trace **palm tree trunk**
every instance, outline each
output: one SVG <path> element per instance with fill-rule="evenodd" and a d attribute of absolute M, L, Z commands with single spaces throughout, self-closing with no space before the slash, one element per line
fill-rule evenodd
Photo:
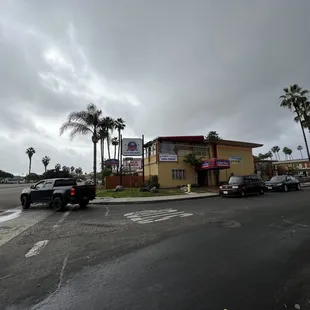
<path fill-rule="evenodd" d="M 279 162 L 281 160 L 280 157 L 279 152 L 277 152 Z"/>
<path fill-rule="evenodd" d="M 110 144 L 110 137 L 108 133 L 107 142 L 108 155 L 109 161 L 111 159 Z"/>
<path fill-rule="evenodd" d="M 303 159 L 303 157 L 302 150 L 300 150 L 301 155 L 301 159 Z"/>
<path fill-rule="evenodd" d="M 114 159 L 116 159 L 116 149 L 117 145 L 115 143 L 114 148 Z"/>
<path fill-rule="evenodd" d="M 120 141 L 121 137 L 121 131 L 122 130 L 118 129 L 118 142 L 119 140 L 118 149 L 118 159 L 117 172 L 119 172 L 120 162 L 120 150 L 122 141 Z"/>
<path fill-rule="evenodd" d="M 104 140 L 102 137 L 100 140 L 101 156 L 101 171 L 102 185 L 104 185 L 104 177 L 103 173 L 104 167 Z"/>
<path fill-rule="evenodd" d="M 305 133 L 304 127 L 303 127 L 302 123 L 300 123 L 303 135 L 304 140 L 307 153 L 308 159 L 310 162 L 310 155 L 307 139 Z"/>
<path fill-rule="evenodd" d="M 30 177 L 31 169 L 31 158 L 29 158 L 29 175 Z"/>
<path fill-rule="evenodd" d="M 299 112 L 298 108 L 295 104 L 294 106 L 295 110 L 298 117 L 300 121 L 299 122 L 301 126 L 302 131 L 304 140 L 305 141 L 305 145 L 307 153 L 308 159 L 310 162 L 310 155 L 307 139 L 305 133 L 304 127 L 303 127 L 301 119 L 302 119 Z"/>
<path fill-rule="evenodd" d="M 97 143 L 95 142 L 93 142 L 93 167 L 94 179 L 94 183 L 96 187 L 97 184 L 97 180 L 96 176 L 97 170 Z"/>
<path fill-rule="evenodd" d="M 101 138 L 100 140 L 101 156 L 101 170 L 103 170 L 104 164 L 104 139 Z"/>

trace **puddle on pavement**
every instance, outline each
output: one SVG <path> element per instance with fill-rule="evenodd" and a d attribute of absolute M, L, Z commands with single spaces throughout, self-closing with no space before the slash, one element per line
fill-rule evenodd
<path fill-rule="evenodd" d="M 12 209 L 0 213 L 0 224 L 14 219 L 20 216 L 22 212 L 22 210 L 18 209 Z"/>

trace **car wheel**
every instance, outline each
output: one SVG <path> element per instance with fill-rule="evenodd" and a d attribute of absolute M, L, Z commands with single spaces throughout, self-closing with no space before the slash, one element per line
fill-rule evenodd
<path fill-rule="evenodd" d="M 264 195 L 265 192 L 263 188 L 261 188 L 259 192 L 259 195 Z"/>
<path fill-rule="evenodd" d="M 29 209 L 31 204 L 27 197 L 28 196 L 22 196 L 21 200 L 22 208 L 23 209 Z"/>
<path fill-rule="evenodd" d="M 284 185 L 283 187 L 283 191 L 286 192 L 288 192 L 288 188 L 287 185 Z"/>
<path fill-rule="evenodd" d="M 243 190 L 241 190 L 240 195 L 243 199 L 245 196 L 245 191 Z"/>
<path fill-rule="evenodd" d="M 301 190 L 301 186 L 299 182 L 297 185 L 297 188 L 296 188 L 298 191 Z"/>
<path fill-rule="evenodd" d="M 63 211 L 64 209 L 64 205 L 62 199 L 60 197 L 56 197 L 55 199 L 54 197 L 53 204 L 53 209 L 56 211 Z"/>

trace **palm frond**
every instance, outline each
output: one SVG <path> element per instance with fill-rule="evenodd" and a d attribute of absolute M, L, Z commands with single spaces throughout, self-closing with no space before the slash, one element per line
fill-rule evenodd
<path fill-rule="evenodd" d="M 70 135 L 71 139 L 72 139 L 78 134 L 87 135 L 85 134 L 93 133 L 93 131 L 85 124 L 77 122 L 69 121 L 68 121 L 61 126 L 60 131 L 60 135 L 61 135 L 66 131 L 71 130 Z"/>

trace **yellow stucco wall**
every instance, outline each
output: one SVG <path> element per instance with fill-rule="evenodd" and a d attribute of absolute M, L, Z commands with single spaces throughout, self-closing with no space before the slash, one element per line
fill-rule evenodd
<path fill-rule="evenodd" d="M 235 163 L 231 162 L 230 169 L 222 170 L 220 170 L 220 182 L 222 181 L 226 181 L 232 172 L 236 175 L 242 175 L 253 174 L 255 170 L 254 165 L 252 149 L 250 148 L 233 147 L 225 146 L 218 146 L 218 158 L 224 159 L 228 159 L 231 157 L 241 157 L 241 163 Z"/>
<path fill-rule="evenodd" d="M 151 175 L 158 175 L 158 171 L 157 156 L 155 155 L 153 156 L 151 156 L 144 159 L 144 174 L 147 180 Z"/>
<path fill-rule="evenodd" d="M 178 157 L 178 162 L 160 162 L 158 166 L 158 172 L 159 183 L 162 188 L 169 188 L 176 187 L 182 185 L 191 184 L 195 183 L 196 179 L 195 178 L 195 168 L 192 166 L 188 164 L 184 163 L 184 159 L 183 155 Z M 172 177 L 172 170 L 175 169 L 180 169 L 185 170 L 185 177 L 187 178 L 180 180 L 173 180 Z"/>

